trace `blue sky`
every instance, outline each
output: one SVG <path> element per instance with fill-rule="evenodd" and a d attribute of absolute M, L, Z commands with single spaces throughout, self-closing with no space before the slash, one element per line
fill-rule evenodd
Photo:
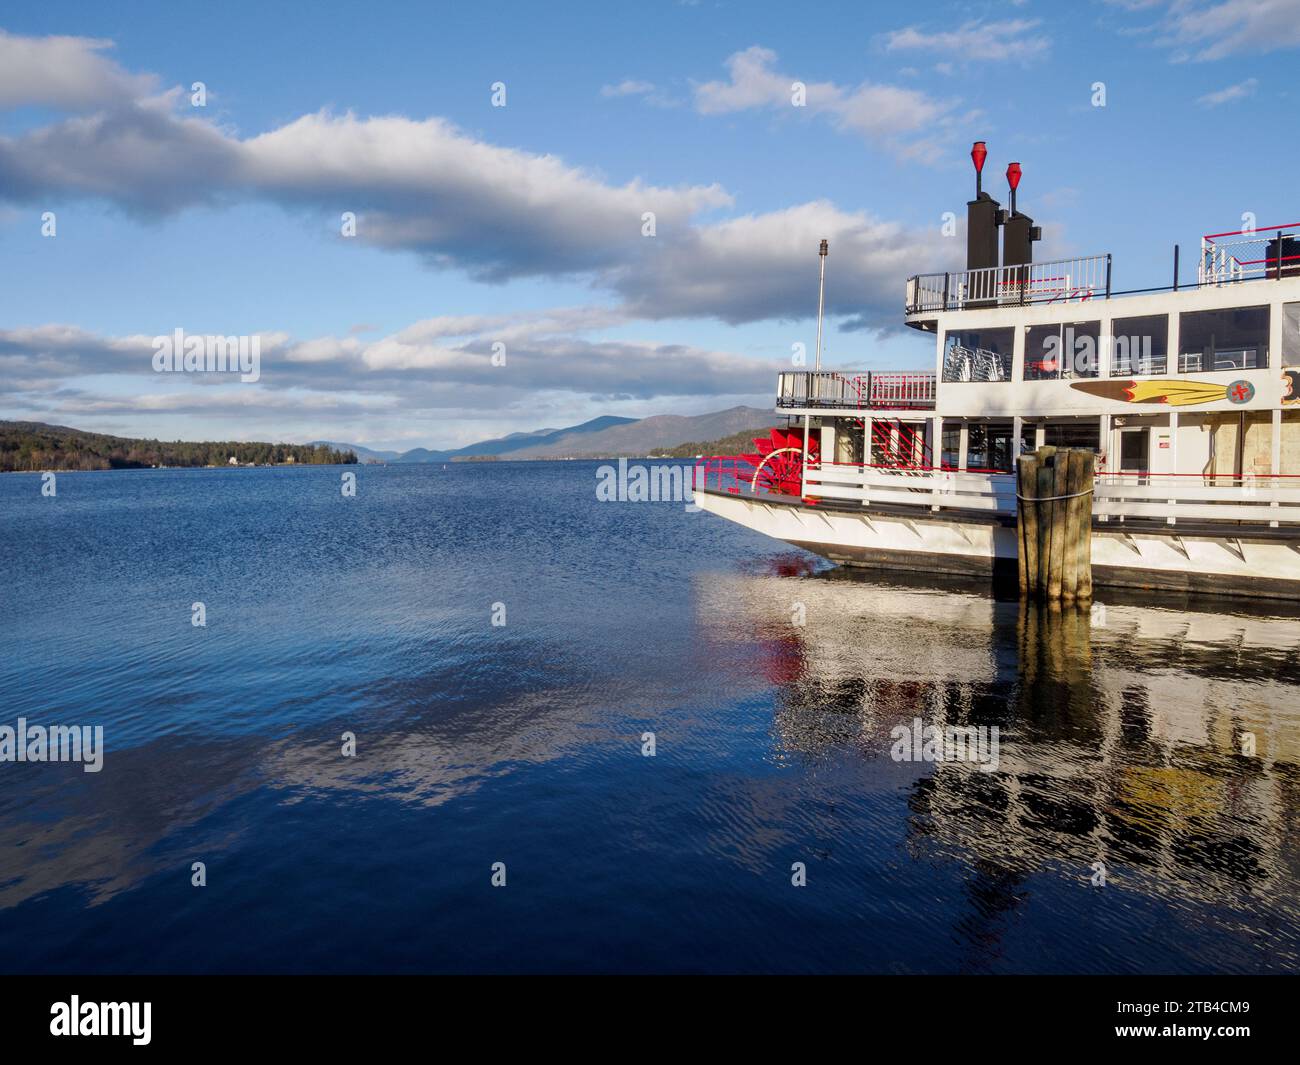
<path fill-rule="evenodd" d="M 986 187 L 1001 197 L 1008 161 L 1024 166 L 1020 203 L 1046 230 L 1038 257 L 1113 252 L 1116 288 L 1167 284 L 1175 241 L 1191 271 L 1199 234 L 1237 228 L 1247 211 L 1262 225 L 1298 222 L 1290 89 L 1300 36 L 1300 0 L 873 4 L 699 3 L 313 5 L 310 15 L 262 4 L 47 4 L 0 14 L 0 415 L 162 438 L 339 439 L 381 446 L 441 446 L 609 414 L 699 413 L 743 402 L 769 406 L 774 372 L 788 365 L 793 342 L 813 346 L 818 238 L 829 235 L 827 365 L 869 368 L 928 366 L 931 345 L 899 326 L 905 276 L 959 263 L 964 239 L 942 236 L 942 212 L 965 213 L 973 139 L 989 142 Z M 258 383 L 153 372 L 151 339 L 180 327 L 190 334 L 259 335 L 264 350 Z M 357 236 L 340 235 L 342 212 L 357 214 Z M 192 82 L 205 82 L 207 106 L 191 107 Z M 807 85 L 806 107 L 791 105 L 792 82 Z M 492 83 L 506 84 L 506 107 L 492 107 Z M 656 213 L 656 235 L 642 236 L 642 212 Z M 56 236 L 42 236 L 43 213 L 54 212 Z M 504 344 L 505 366 L 490 362 L 494 342 Z M 1105 83 L 1105 107 L 1093 106 L 1095 82 Z"/>

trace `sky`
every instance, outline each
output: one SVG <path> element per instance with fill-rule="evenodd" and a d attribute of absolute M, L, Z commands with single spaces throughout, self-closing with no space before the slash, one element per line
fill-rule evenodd
<path fill-rule="evenodd" d="M 1022 164 L 1019 206 L 1045 229 L 1038 260 L 1111 252 L 1116 290 L 1169 284 L 1176 242 L 1190 279 L 1201 234 L 1300 221 L 1292 86 L 1300 39 L 1300 0 L 1108 0 L 885 4 L 695 2 L 475 4 L 58 3 L 0 7 L 0 416 L 159 439 L 333 440 L 384 448 L 450 447 L 505 433 L 574 424 L 599 415 L 701 414 L 742 403 L 771 408 L 776 373 L 815 345 L 819 239 L 828 238 L 824 366 L 902 370 L 933 365 L 933 340 L 901 324 L 906 277 L 962 266 L 973 140 L 988 142 L 985 188 L 1005 201 L 1005 165 Z M 222 372 L 158 372 L 158 338 L 182 335 L 257 338 L 257 381 Z"/>

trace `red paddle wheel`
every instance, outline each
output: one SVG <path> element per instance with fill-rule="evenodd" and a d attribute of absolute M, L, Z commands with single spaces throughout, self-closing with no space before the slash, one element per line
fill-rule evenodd
<path fill-rule="evenodd" d="M 802 430 L 785 430 L 773 428 L 767 438 L 754 438 L 757 453 L 742 456 L 755 468 L 750 490 L 799 497 L 802 489 L 801 467 L 804 453 L 804 435 Z M 808 454 L 810 468 L 819 466 L 820 456 L 817 436 L 813 434 Z"/>

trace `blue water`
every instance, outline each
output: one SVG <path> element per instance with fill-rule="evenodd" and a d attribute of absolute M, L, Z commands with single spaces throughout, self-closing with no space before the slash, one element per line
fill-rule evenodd
<path fill-rule="evenodd" d="M 798 551 L 677 503 L 598 503 L 594 463 L 361 467 L 356 498 L 342 496 L 338 467 L 60 473 L 56 498 L 42 498 L 38 475 L 0 476 L 0 722 L 103 725 L 107 754 L 99 774 L 68 764 L 0 762 L 0 970 L 11 972 L 523 971 L 1246 972 L 1299 969 L 1300 622 L 1279 607 L 1107 599 L 1083 617 L 1022 613 L 973 589 L 849 575 Z M 892 759 L 891 728 L 917 719 L 999 726 L 999 768 Z M 207 886 L 190 884 L 195 861 L 206 863 Z M 191 625 L 192 603 L 205 604 L 207 627 Z M 356 734 L 356 757 L 341 756 L 343 733 Z M 806 866 L 807 886 L 792 885 L 792 864 Z M 490 883 L 495 862 L 505 862 L 506 886 Z"/>

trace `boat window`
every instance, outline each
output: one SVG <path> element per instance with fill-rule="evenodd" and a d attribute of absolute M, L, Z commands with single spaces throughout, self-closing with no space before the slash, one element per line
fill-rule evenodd
<path fill-rule="evenodd" d="M 1112 321 L 1112 359 L 1111 376 L 1163 374 L 1167 372 L 1168 315 L 1152 315 L 1126 318 L 1117 318 Z"/>
<path fill-rule="evenodd" d="M 864 426 L 860 423 L 846 419 L 839 419 L 836 424 L 835 441 L 835 462 L 843 464 L 860 465 L 864 459 Z"/>
<path fill-rule="evenodd" d="M 1049 423 L 1045 425 L 1044 441 L 1046 445 L 1069 448 L 1086 448 L 1096 452 L 1100 451 L 1100 425 L 1098 420 L 1092 419 L 1086 422 L 1058 423 Z"/>
<path fill-rule="evenodd" d="M 943 382 L 978 382 L 1009 381 L 1011 377 L 1014 329 L 1008 327 L 973 330 L 950 331 L 946 333 L 943 364 Z"/>
<path fill-rule="evenodd" d="M 967 470 L 979 472 L 1010 472 L 1013 468 L 1013 423 L 971 423 L 968 429 Z"/>
<path fill-rule="evenodd" d="M 942 434 L 941 466 L 946 469 L 958 469 L 960 462 L 960 439 L 961 431 L 959 426 L 945 424 Z"/>
<path fill-rule="evenodd" d="M 1120 444 L 1119 473 L 1140 474 L 1137 484 L 1147 484 L 1148 480 L 1145 475 L 1149 472 L 1150 440 L 1150 429 L 1146 427 L 1129 427 L 1120 430 L 1119 435 Z"/>
<path fill-rule="evenodd" d="M 1300 367 L 1300 302 L 1283 304 L 1282 342 L 1282 365 L 1286 368 Z M 1300 392 L 1293 398 L 1300 401 Z"/>
<path fill-rule="evenodd" d="M 1267 367 L 1268 360 L 1269 308 L 1265 306 L 1181 313 L 1180 318 L 1179 373 L 1254 369 Z"/>
<path fill-rule="evenodd" d="M 1029 380 L 1092 377 L 1098 376 L 1100 344 L 1100 321 L 1059 323 L 1026 327 L 1024 358 L 1024 379 Z"/>

